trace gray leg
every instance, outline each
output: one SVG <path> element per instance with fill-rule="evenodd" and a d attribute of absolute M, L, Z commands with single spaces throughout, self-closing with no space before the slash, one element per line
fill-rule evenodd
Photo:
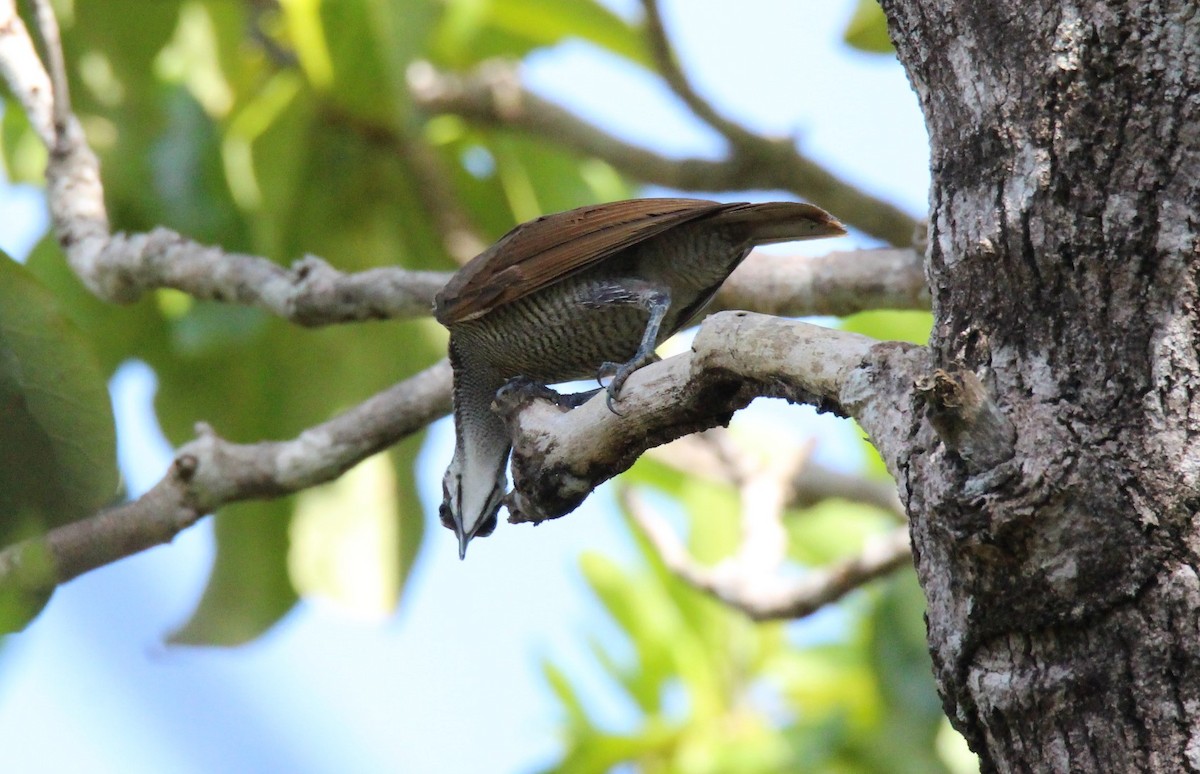
<path fill-rule="evenodd" d="M 649 317 L 641 341 L 633 357 L 624 363 L 605 362 L 600 367 L 597 377 L 602 386 L 605 376 L 613 377 L 607 386 L 607 407 L 616 414 L 614 404 L 624 383 L 634 371 L 658 359 L 654 352 L 665 316 L 671 305 L 670 289 L 664 285 L 655 285 L 637 279 L 605 286 L 596 296 L 594 304 L 635 306 L 647 310 Z"/>

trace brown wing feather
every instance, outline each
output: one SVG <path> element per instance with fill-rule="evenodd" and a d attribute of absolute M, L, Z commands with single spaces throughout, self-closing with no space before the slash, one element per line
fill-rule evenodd
<path fill-rule="evenodd" d="M 517 226 L 488 249 L 467 263 L 435 297 L 435 317 L 444 324 L 462 322 L 482 315 L 496 307 L 517 300 L 589 267 L 601 260 L 683 223 L 708 216 L 727 208 L 738 206 L 697 199 L 637 199 L 584 207 L 541 217 Z"/>

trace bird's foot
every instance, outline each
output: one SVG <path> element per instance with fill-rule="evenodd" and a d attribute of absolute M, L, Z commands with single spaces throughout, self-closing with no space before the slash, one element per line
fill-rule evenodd
<path fill-rule="evenodd" d="M 606 361 L 601 365 L 597 375 L 597 382 L 607 391 L 606 404 L 609 410 L 620 417 L 622 412 L 617 411 L 614 405 L 615 401 L 619 400 L 621 389 L 629 377 L 644 364 L 633 361 L 622 363 Z M 606 386 L 603 380 L 607 377 L 612 377 Z"/>
<path fill-rule="evenodd" d="M 525 376 L 517 376 L 505 383 L 497 392 L 497 398 L 503 398 L 507 396 L 518 397 L 523 401 L 537 399 L 546 401 L 564 409 L 574 409 L 581 405 L 595 395 L 600 390 L 594 390 L 571 394 L 562 394 L 542 383 Z"/>

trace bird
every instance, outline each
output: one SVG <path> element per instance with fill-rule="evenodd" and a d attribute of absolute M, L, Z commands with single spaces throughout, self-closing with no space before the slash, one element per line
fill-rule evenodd
<path fill-rule="evenodd" d="M 625 380 L 637 369 L 655 360 L 656 346 L 694 319 L 754 246 L 843 235 L 846 231 L 836 219 L 815 205 L 794 202 L 728 203 L 686 198 L 644 198 L 604 203 L 543 216 L 518 225 L 462 267 L 434 298 L 434 317 L 449 330 L 448 352 L 453 374 L 454 454 L 444 477 L 440 521 L 456 533 L 461 560 L 471 539 L 492 534 L 505 493 L 507 462 L 511 444 L 505 425 L 491 407 L 498 390 L 514 379 L 545 385 L 595 377 L 606 390 L 608 405 L 614 412 Z"/>

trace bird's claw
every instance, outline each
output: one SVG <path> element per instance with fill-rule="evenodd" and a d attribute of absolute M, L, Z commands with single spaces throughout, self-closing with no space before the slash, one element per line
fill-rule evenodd
<path fill-rule="evenodd" d="M 636 368 L 631 367 L 629 363 L 622 364 L 611 362 L 604 362 L 600 367 L 597 376 L 597 381 L 606 391 L 606 406 L 614 414 L 621 416 L 621 412 L 617 411 L 614 405 L 615 401 L 619 400 L 621 389 L 625 382 Z M 603 379 L 611 374 L 611 379 L 607 385 L 604 384 Z"/>

